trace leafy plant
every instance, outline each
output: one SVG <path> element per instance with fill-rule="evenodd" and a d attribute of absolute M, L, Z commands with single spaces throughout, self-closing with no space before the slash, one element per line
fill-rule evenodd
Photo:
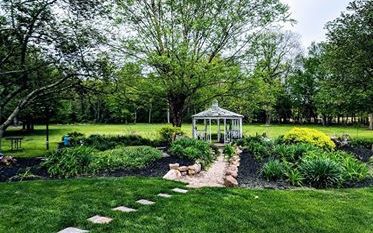
<path fill-rule="evenodd" d="M 237 145 L 245 147 L 247 151 L 257 158 L 259 160 L 270 157 L 272 156 L 273 142 L 269 139 L 260 135 L 250 137 L 246 137 L 242 139 L 237 141 Z"/>
<path fill-rule="evenodd" d="M 207 142 L 202 141 L 194 139 L 186 138 L 182 138 L 175 141 L 171 144 L 170 150 L 169 150 L 171 154 L 178 156 L 187 158 L 195 161 L 199 161 L 203 167 L 206 167 L 214 161 L 216 156 L 213 150 Z"/>
<path fill-rule="evenodd" d="M 336 147 L 335 146 L 334 142 L 331 140 L 329 136 L 322 132 L 314 129 L 306 128 L 294 128 L 284 134 L 284 141 L 287 143 L 306 143 L 325 149 L 332 150 Z"/>
<path fill-rule="evenodd" d="M 75 131 L 65 134 L 70 138 L 70 142 L 71 146 L 77 146 L 82 144 L 85 138 L 85 135 L 82 133 Z"/>
<path fill-rule="evenodd" d="M 314 187 L 318 188 L 331 187 L 341 184 L 343 180 L 342 176 L 343 168 L 341 165 L 329 158 L 323 157 L 321 156 L 317 157 L 311 156 L 313 157 L 308 157 L 304 158 L 299 168 L 303 176 L 306 183 Z"/>
<path fill-rule="evenodd" d="M 234 146 L 230 145 L 231 144 L 226 144 L 224 147 L 223 152 L 226 158 L 228 159 L 232 158 L 235 154 L 235 150 Z"/>
<path fill-rule="evenodd" d="M 295 186 L 299 186 L 302 185 L 302 182 L 304 179 L 301 173 L 296 169 L 289 169 L 286 173 L 287 181 L 291 184 Z"/>
<path fill-rule="evenodd" d="M 89 166 L 91 162 L 94 149 L 89 147 L 82 146 L 80 147 L 64 148 L 50 153 L 46 155 L 46 160 L 43 164 L 48 170 L 48 172 L 51 176 L 56 177 L 64 178 L 73 177 L 89 173 Z"/>
<path fill-rule="evenodd" d="M 121 146 L 114 149 L 104 151 L 94 154 L 90 166 L 91 171 L 96 173 L 105 170 L 114 170 L 121 167 L 132 168 L 143 168 L 152 162 L 162 158 L 162 152 L 154 148 L 147 146 L 139 146 L 123 147 Z"/>
<path fill-rule="evenodd" d="M 276 180 L 281 178 L 284 176 L 286 169 L 285 165 L 281 162 L 278 160 L 270 160 L 269 162 L 265 163 L 262 169 L 262 173 L 264 177 L 268 180 Z"/>
<path fill-rule="evenodd" d="M 180 127 L 162 127 L 160 131 L 161 140 L 168 142 L 169 144 L 175 141 L 176 137 L 184 135 L 184 133 L 181 129 Z"/>
<path fill-rule="evenodd" d="M 289 144 L 291 145 L 283 144 L 278 144 L 273 147 L 273 154 L 276 158 L 290 162 L 296 162 L 304 156 L 307 152 L 314 151 L 321 151 L 320 149 L 310 144 L 304 143 L 299 143 L 297 144 Z"/>
<path fill-rule="evenodd" d="M 371 150 L 373 146 L 373 139 L 371 138 L 352 138 L 350 144 L 351 142 L 351 145 L 355 147 L 359 147 L 360 146 Z"/>
<path fill-rule="evenodd" d="M 90 136 L 84 140 L 84 145 L 86 145 L 92 147 L 101 151 L 112 149 L 113 149 L 118 146 L 140 146 L 145 145 L 150 146 L 154 145 L 154 141 L 151 140 L 137 135 L 120 135 L 116 136 L 96 135 L 92 135 Z"/>

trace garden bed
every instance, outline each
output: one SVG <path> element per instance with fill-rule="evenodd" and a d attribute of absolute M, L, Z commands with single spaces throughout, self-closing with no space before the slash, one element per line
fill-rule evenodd
<path fill-rule="evenodd" d="M 20 175 L 25 173 L 28 169 L 31 176 L 26 176 L 21 180 L 42 179 L 52 179 L 48 174 L 46 169 L 41 166 L 42 158 L 16 158 L 17 162 L 13 165 L 7 166 L 0 165 L 0 182 L 13 181 L 20 181 Z M 99 173 L 94 177 L 109 177 L 134 176 L 157 177 L 161 177 L 168 172 L 170 163 L 178 163 L 182 165 L 189 165 L 193 163 L 193 161 L 187 159 L 183 159 L 173 156 L 168 157 L 164 157 L 160 159 L 153 162 L 144 168 L 136 169 L 121 168 L 111 171 L 107 171 Z"/>
<path fill-rule="evenodd" d="M 260 173 L 263 165 L 256 160 L 253 155 L 245 150 L 240 154 L 240 165 L 238 169 L 238 175 L 237 180 L 240 187 L 253 188 L 258 188 L 281 189 L 286 189 L 292 187 L 288 183 L 281 181 L 276 182 L 272 181 L 268 181 L 263 178 Z"/>

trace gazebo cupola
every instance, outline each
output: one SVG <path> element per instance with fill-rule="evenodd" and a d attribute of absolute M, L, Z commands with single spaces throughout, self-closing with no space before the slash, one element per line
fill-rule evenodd
<path fill-rule="evenodd" d="M 212 142 L 212 130 L 211 125 L 214 120 L 217 124 L 217 142 L 221 142 L 226 143 L 230 142 L 234 139 L 242 138 L 242 120 L 244 116 L 227 110 L 219 107 L 218 102 L 214 100 L 211 107 L 204 111 L 199 113 L 192 116 L 192 130 L 193 138 L 207 141 Z M 203 125 L 202 129 L 198 129 L 197 126 L 198 120 L 203 120 Z M 224 128 L 221 130 L 221 122 Z"/>

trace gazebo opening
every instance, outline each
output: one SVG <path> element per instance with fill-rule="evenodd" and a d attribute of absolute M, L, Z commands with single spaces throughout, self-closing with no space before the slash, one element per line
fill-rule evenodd
<path fill-rule="evenodd" d="M 218 102 L 214 100 L 211 107 L 208 109 L 192 116 L 192 132 L 193 138 L 207 141 L 211 142 L 228 143 L 235 139 L 239 139 L 242 138 L 242 123 L 243 115 L 238 114 L 219 107 Z M 198 121 L 203 121 L 202 125 L 198 124 Z M 217 127 L 213 127 L 212 124 L 217 125 Z"/>

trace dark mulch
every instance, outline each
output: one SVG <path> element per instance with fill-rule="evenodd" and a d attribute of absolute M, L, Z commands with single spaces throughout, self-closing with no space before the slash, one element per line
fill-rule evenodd
<path fill-rule="evenodd" d="M 50 179 L 46 169 L 41 166 L 42 158 L 16 158 L 17 161 L 16 164 L 9 166 L 0 165 L 0 182 L 11 181 L 27 180 L 36 179 Z M 128 176 L 142 176 L 161 177 L 165 175 L 169 170 L 169 163 L 178 163 L 182 166 L 183 165 L 189 165 L 193 164 L 193 160 L 183 159 L 176 157 L 171 156 L 169 157 L 164 157 L 150 164 L 146 167 L 141 169 L 134 169 L 124 168 L 116 169 L 112 171 L 106 171 L 99 174 L 97 176 L 113 177 Z M 29 176 L 23 176 L 21 175 L 28 171 Z"/>
<path fill-rule="evenodd" d="M 16 158 L 16 163 L 12 165 L 7 166 L 3 165 L 0 165 L 0 182 L 3 182 L 8 180 L 12 177 L 17 178 L 14 180 L 18 180 L 18 178 L 14 176 L 25 174 L 29 170 L 28 174 L 32 174 L 31 176 L 25 177 L 24 176 L 24 180 L 36 179 L 44 177 L 48 177 L 47 171 L 46 169 L 41 167 L 40 165 L 42 161 L 42 158 Z"/>
<path fill-rule="evenodd" d="M 240 157 L 240 165 L 238 171 L 238 175 L 237 179 L 239 186 L 243 187 L 256 188 L 282 189 L 290 188 L 290 185 L 284 181 L 273 182 L 265 180 L 260 174 L 261 170 L 262 164 L 256 160 L 254 156 L 244 150 Z"/>
<path fill-rule="evenodd" d="M 370 161 L 369 160 L 373 155 L 373 151 L 361 146 L 359 147 L 354 147 L 349 145 L 345 145 L 345 146 L 339 148 L 339 149 L 344 151 L 349 152 L 356 156 L 356 158 L 364 162 Z"/>

